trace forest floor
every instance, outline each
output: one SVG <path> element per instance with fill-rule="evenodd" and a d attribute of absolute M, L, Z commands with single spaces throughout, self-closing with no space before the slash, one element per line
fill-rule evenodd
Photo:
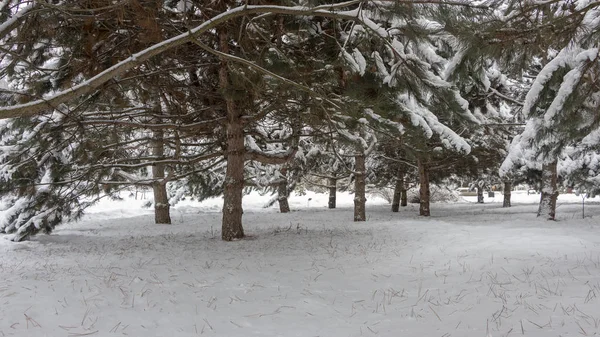
<path fill-rule="evenodd" d="M 352 223 L 352 195 L 339 194 L 339 209 L 327 210 L 327 195 L 311 194 L 291 197 L 292 213 L 279 214 L 276 207 L 261 208 L 268 198 L 253 194 L 245 198 L 244 223 L 249 238 L 235 243 L 220 241 L 220 200 L 214 199 L 198 204 L 188 201 L 172 210 L 173 225 L 154 225 L 151 210 L 140 208 L 140 200 L 102 202 L 80 221 L 61 226 L 51 235 L 40 235 L 27 242 L 15 244 L 0 238 L 0 336 L 324 336 L 472 337 L 523 336 L 600 336 L 600 204 L 597 200 L 586 205 L 586 219 L 581 217 L 581 198 L 566 194 L 559 198 L 558 221 L 550 222 L 535 217 L 537 195 L 514 194 L 512 208 L 502 208 L 500 194 L 481 205 L 469 199 L 459 203 L 432 204 L 432 218 L 417 217 L 417 205 L 410 205 L 393 214 L 384 200 L 375 198 L 368 200 L 368 222 Z"/>

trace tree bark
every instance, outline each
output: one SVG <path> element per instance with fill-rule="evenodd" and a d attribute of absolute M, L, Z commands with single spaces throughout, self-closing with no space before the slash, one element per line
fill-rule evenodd
<path fill-rule="evenodd" d="M 511 198 L 512 182 L 510 181 L 505 181 L 504 184 L 504 188 L 503 192 L 504 196 L 503 203 L 503 207 L 511 207 Z"/>
<path fill-rule="evenodd" d="M 337 183 L 337 179 L 334 175 L 334 177 L 328 178 L 329 184 L 329 191 L 328 208 L 331 209 L 335 209 L 336 207 L 336 203 Z"/>
<path fill-rule="evenodd" d="M 541 198 L 537 215 L 538 217 L 543 216 L 550 220 L 555 220 L 556 208 L 556 201 L 559 193 L 557 186 L 557 162 L 553 161 L 552 163 L 544 164 L 542 170 L 542 179 Z"/>
<path fill-rule="evenodd" d="M 289 213 L 290 209 L 288 199 L 289 194 L 288 189 L 287 172 L 287 168 L 281 168 L 280 172 L 282 176 L 282 181 L 278 185 L 278 201 L 279 205 L 280 213 Z"/>
<path fill-rule="evenodd" d="M 401 190 L 401 201 L 400 206 L 402 207 L 406 207 L 408 204 L 407 191 L 406 186 L 406 182 L 405 180 Z"/>
<path fill-rule="evenodd" d="M 484 201 L 483 189 L 478 183 L 476 187 L 477 195 L 477 203 L 482 203 L 483 205 Z"/>
<path fill-rule="evenodd" d="M 170 207 L 166 188 L 165 175 L 165 168 L 164 164 L 156 164 L 152 166 L 152 175 L 154 182 L 152 185 L 154 198 L 155 224 L 171 224 L 170 211 Z M 164 136 L 162 131 L 153 132 L 152 149 L 153 156 L 158 160 L 164 158 Z"/>
<path fill-rule="evenodd" d="M 392 212 L 398 212 L 402 197 L 403 192 L 405 192 L 404 185 L 404 170 L 400 169 L 399 169 L 394 190 L 392 205 Z"/>
<path fill-rule="evenodd" d="M 152 185 L 154 197 L 155 223 L 158 224 L 171 224 L 170 212 L 170 208 L 166 186 L 166 184 L 162 183 L 155 183 Z"/>
<path fill-rule="evenodd" d="M 366 171 L 365 162 L 365 155 L 356 155 L 355 158 L 355 186 L 354 209 L 354 222 L 362 221 L 366 221 L 366 188 L 365 175 Z"/>
<path fill-rule="evenodd" d="M 226 60 L 222 61 L 219 70 L 219 83 L 225 99 L 227 115 L 226 122 L 227 147 L 226 152 L 226 158 L 227 162 L 224 186 L 224 199 L 222 223 L 222 240 L 229 241 L 244 238 L 244 232 L 242 224 L 242 199 L 244 183 L 244 168 L 245 158 L 244 131 L 241 111 L 229 94 L 230 84 L 229 72 Z M 228 32 L 224 29 L 219 30 L 220 48 L 223 53 L 229 53 L 228 38 Z"/>
<path fill-rule="evenodd" d="M 428 164 L 421 159 L 417 159 L 419 175 L 420 185 L 420 207 L 419 212 L 421 216 L 430 216 L 430 198 L 429 175 L 429 169 Z"/>

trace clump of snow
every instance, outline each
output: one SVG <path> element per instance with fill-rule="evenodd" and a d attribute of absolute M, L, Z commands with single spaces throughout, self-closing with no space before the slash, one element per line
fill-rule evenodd
<path fill-rule="evenodd" d="M 554 58 L 548 62 L 540 72 L 536 78 L 526 96 L 522 111 L 524 116 L 528 117 L 534 108 L 544 87 L 550 80 L 555 71 L 563 67 L 568 63 L 568 59 L 571 51 L 565 48 Z"/>
<path fill-rule="evenodd" d="M 435 132 L 441 139 L 443 146 L 449 149 L 468 154 L 471 150 L 471 148 L 464 138 L 459 135 L 451 129 L 439 121 L 435 114 L 418 102 L 414 97 L 407 94 L 399 94 L 397 98 L 398 104 L 403 107 L 410 117 L 413 126 L 421 128 L 427 138 L 431 138 Z"/>
<path fill-rule="evenodd" d="M 594 48 L 592 49 L 583 51 L 575 56 L 574 66 L 564 77 L 559 89 L 554 98 L 551 104 L 544 115 L 544 119 L 547 127 L 551 127 L 553 118 L 562 111 L 567 100 L 576 88 L 581 80 L 588 62 L 593 60 L 598 57 L 598 48 Z"/>
<path fill-rule="evenodd" d="M 345 50 L 342 50 L 342 55 L 352 69 L 354 71 L 360 74 L 361 76 L 364 75 L 366 68 L 366 61 L 364 57 L 360 51 L 356 47 L 351 54 Z"/>

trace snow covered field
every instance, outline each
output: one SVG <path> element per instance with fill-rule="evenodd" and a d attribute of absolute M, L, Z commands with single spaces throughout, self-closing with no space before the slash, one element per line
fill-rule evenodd
<path fill-rule="evenodd" d="M 0 239 L 0 336 L 401 336 L 480 336 L 600 336 L 600 206 L 597 199 L 586 206 L 586 219 L 581 218 L 581 198 L 569 194 L 559 197 L 558 222 L 548 222 L 534 217 L 539 195 L 513 194 L 513 208 L 501 209 L 501 194 L 481 205 L 466 202 L 432 205 L 432 218 L 418 218 L 416 204 L 392 214 L 384 200 L 370 198 L 367 223 L 352 223 L 351 195 L 339 195 L 338 210 L 326 210 L 326 195 L 310 194 L 291 198 L 292 214 L 279 214 L 276 208 L 262 209 L 267 197 L 250 196 L 245 199 L 245 226 L 250 238 L 239 242 L 220 241 L 220 200 L 210 200 L 200 204 L 188 202 L 173 209 L 171 226 L 154 225 L 151 210 L 139 208 L 141 201 L 103 202 L 78 223 L 63 225 L 51 236 L 41 235 L 28 242 L 16 244 Z"/>

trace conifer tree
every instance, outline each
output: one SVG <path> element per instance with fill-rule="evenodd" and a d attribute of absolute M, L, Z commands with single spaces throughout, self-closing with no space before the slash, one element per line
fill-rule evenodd
<path fill-rule="evenodd" d="M 519 33 L 512 36 L 503 36 L 491 44 L 509 44 L 518 45 L 526 43 L 536 48 L 519 48 L 519 55 L 524 61 L 515 63 L 522 68 L 539 69 L 524 101 L 523 114 L 527 119 L 527 124 L 523 133 L 513 141 L 511 151 L 502 168 L 507 171 L 521 161 L 530 166 L 541 163 L 542 179 L 542 197 L 538 214 L 552 220 L 555 218 L 559 161 L 565 150 L 585 138 L 598 128 L 597 110 L 598 104 L 595 80 L 598 69 L 599 20 L 600 3 L 585 1 L 575 2 L 567 1 L 554 1 L 543 3 L 529 3 L 525 6 L 512 6 L 514 2 L 508 2 L 508 6 L 503 7 L 503 18 L 500 22 L 506 27 L 502 32 L 512 31 L 535 32 L 536 34 Z M 499 55 L 501 59 L 508 60 L 508 53 L 518 48 L 513 48 L 505 51 Z M 500 34 L 500 29 L 496 29 L 493 34 Z"/>
<path fill-rule="evenodd" d="M 155 191 L 156 222 L 169 224 L 167 182 L 199 175 L 202 170 L 197 164 L 220 153 L 218 149 L 201 148 L 196 143 L 203 133 L 207 136 L 218 125 L 209 114 L 196 112 L 205 110 L 204 102 L 197 101 L 201 91 L 181 93 L 176 91 L 187 86 L 197 89 L 193 82 L 198 62 L 181 57 L 190 55 L 189 47 L 174 63 L 173 58 L 164 58 L 159 62 L 147 62 L 138 69 L 125 74 L 100 90 L 54 112 L 61 118 L 21 118 L 18 122 L 5 124 L 5 132 L 12 134 L 11 128 L 32 128 L 39 132 L 35 137 L 5 138 L 6 145 L 27 149 L 37 149 L 30 159 L 17 152 L 8 153 L 3 160 L 5 175 L 3 181 L 11 211 L 23 213 L 21 221 L 8 216 L 2 227 L 6 231 L 18 230 L 17 241 L 41 229 L 49 230 L 63 218 L 73 214 L 77 216 L 91 202 L 79 203 L 75 198 L 92 197 L 132 185 L 152 187 Z M 54 47 L 47 49 L 50 43 L 40 44 L 21 35 L 10 36 L 5 39 L 6 45 L 30 49 L 30 61 L 26 62 L 10 53 L 5 54 L 5 71 L 11 81 L 10 99 L 17 102 L 27 97 L 34 97 L 70 86 L 80 78 L 110 66 L 118 56 L 163 40 L 164 36 L 157 32 L 158 24 L 149 22 L 148 18 L 159 19 L 164 12 L 156 7 L 146 6 L 141 10 L 134 6 L 106 6 L 97 2 L 96 22 L 73 19 L 72 11 L 94 11 L 94 7 L 77 8 L 76 3 L 67 9 L 51 7 L 43 13 L 57 22 L 71 19 L 71 26 L 58 26 L 48 38 Z M 53 165 L 52 181 L 48 183 L 39 174 L 40 169 L 27 171 L 27 179 L 14 175 L 15 167 L 21 167 L 35 155 L 41 158 L 56 158 L 59 152 L 61 166 Z M 16 184 L 31 195 L 38 192 L 40 184 L 50 184 L 43 191 L 52 197 L 35 197 L 37 204 L 17 202 L 10 194 Z M 44 227 L 27 220 L 26 217 L 48 217 L 50 210 L 59 214 Z M 119 20 L 117 14 L 135 12 L 133 20 L 125 22 Z M 38 15 L 24 18 L 23 26 L 35 25 Z M 63 198 L 62 194 L 76 188 L 72 198 Z M 167 73 L 162 69 L 179 66 L 178 70 Z M 136 43 L 121 47 L 132 38 Z M 63 207 L 55 207 L 56 200 L 61 200 Z M 53 144 L 46 140 L 54 138 L 61 140 Z M 38 160 L 38 166 L 45 165 L 45 160 Z M 57 133 L 57 137 L 48 136 L 50 132 Z M 54 124 L 52 128 L 46 127 L 50 121 Z M 203 117 L 214 121 L 202 122 Z M 23 34 L 37 34 L 35 30 Z M 27 43 L 19 43 L 23 38 Z"/>
<path fill-rule="evenodd" d="M 90 3 L 83 1 L 44 6 L 29 17 L 29 11 L 20 8 L 0 29 L 0 35 L 10 40 L 28 35 L 9 34 L 41 18 L 42 14 L 58 23 L 69 22 L 73 25 L 57 26 L 59 32 L 74 28 L 75 34 L 62 34 L 52 41 L 53 45 L 65 46 L 57 60 L 68 59 L 71 55 L 93 57 L 101 62 L 65 63 L 67 68 L 55 67 L 47 82 L 55 86 L 45 99 L 16 105 L 17 100 L 0 109 L 0 117 L 29 117 L 45 110 L 51 111 L 66 103 L 70 109 L 65 115 L 75 114 L 73 107 L 80 107 L 81 101 L 101 94 L 107 97 L 106 88 L 116 87 L 131 75 L 143 76 L 150 71 L 149 62 L 156 56 L 170 54 L 167 60 L 181 60 L 176 54 L 192 45 L 200 51 L 197 55 L 210 61 L 208 76 L 201 76 L 195 71 L 175 76 L 191 83 L 200 82 L 213 89 L 205 91 L 214 95 L 212 101 L 197 105 L 191 109 L 208 109 L 214 113 L 215 119 L 204 125 L 216 126 L 226 161 L 222 236 L 225 241 L 243 238 L 241 199 L 243 192 L 245 162 L 249 159 L 282 165 L 293 156 L 294 149 L 285 156 L 249 151 L 245 141 L 252 124 L 263 119 L 276 108 L 283 115 L 291 109 L 279 103 L 293 97 L 292 88 L 307 95 L 313 112 L 317 110 L 333 121 L 345 121 L 344 112 L 356 102 L 352 95 L 338 89 L 360 77 L 372 77 L 389 91 L 385 102 L 396 107 L 395 113 L 386 115 L 368 105 L 353 110 L 369 115 L 366 108 L 372 108 L 383 124 L 390 122 L 409 128 L 425 139 L 438 138 L 443 147 L 468 152 L 470 147 L 453 129 L 457 124 L 478 122 L 457 87 L 442 77 L 442 71 L 447 60 L 433 51 L 431 35 L 444 33 L 435 15 L 446 7 L 436 3 L 415 4 L 411 2 L 378 3 L 353 1 L 298 7 L 290 4 L 272 5 L 258 1 L 244 4 L 229 0 L 211 2 L 135 1 L 125 7 Z M 35 51 L 43 46 L 45 32 L 33 31 L 26 39 L 31 47 L 3 54 L 3 58 L 16 54 L 8 69 L 26 69 L 23 79 L 32 79 L 39 74 L 30 62 L 23 68 L 20 63 L 23 50 L 30 51 L 32 59 L 42 54 L 42 66 L 49 53 Z M 131 11 L 136 27 L 147 33 L 141 44 L 126 44 L 134 40 L 127 29 L 118 29 L 122 12 Z M 175 17 L 171 30 L 162 30 L 145 6 L 135 11 L 142 3 L 166 20 L 171 12 Z M 96 13 L 101 8 L 106 11 L 99 21 L 88 22 L 71 13 L 80 11 Z M 173 130 L 154 133 L 157 139 L 167 136 L 176 139 L 181 135 Z M 184 116 L 178 114 L 168 121 L 172 124 L 188 123 Z M 74 51 L 68 48 L 77 39 L 86 42 L 78 44 L 83 49 Z M 46 90 L 42 87 L 29 96 L 38 99 Z M 301 50 L 319 50 L 318 58 Z M 286 94 L 278 96 L 275 88 L 282 86 Z M 130 48 L 116 49 L 120 40 Z M 457 7 L 478 7 L 457 2 Z M 155 145 L 157 157 L 164 156 Z M 314 73 L 323 75 L 317 79 L 311 78 Z M 157 170 L 155 178 L 160 179 L 161 170 Z M 11 75 L 19 85 L 17 73 Z M 337 61 L 331 62 L 330 55 L 335 55 Z M 145 123 L 145 129 L 157 129 Z M 112 43 L 98 44 L 106 39 Z M 33 85 L 26 85 L 33 93 Z M 158 120 L 153 123 L 165 124 Z"/>

